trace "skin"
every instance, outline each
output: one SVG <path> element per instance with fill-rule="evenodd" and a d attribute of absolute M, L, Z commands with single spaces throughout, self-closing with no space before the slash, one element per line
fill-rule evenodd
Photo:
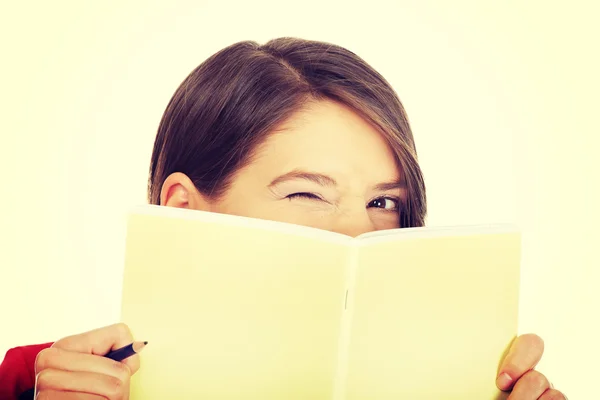
<path fill-rule="evenodd" d="M 130 378 L 140 367 L 139 355 L 133 355 L 120 363 L 101 356 L 131 343 L 133 338 L 129 328 L 124 324 L 116 324 L 65 338 L 54 343 L 50 348 L 43 350 L 37 355 L 35 363 L 36 381 L 36 400 L 125 400 L 129 398 L 129 388 Z"/>
<path fill-rule="evenodd" d="M 186 174 L 173 173 L 164 182 L 161 193 L 161 205 L 252 217 L 305 225 L 353 236 L 376 230 L 397 228 L 400 200 L 408 194 L 402 184 L 402 172 L 398 168 L 392 151 L 374 127 L 344 106 L 330 102 L 317 102 L 298 114 L 265 140 L 253 162 L 236 174 L 230 188 L 222 199 L 212 200 L 198 191 Z M 128 399 L 129 377 L 140 367 L 137 355 L 119 364 L 99 356 L 115 348 L 131 343 L 133 339 L 125 325 L 115 325 L 61 340 L 40 355 L 36 363 L 38 399 L 52 399 L 57 392 L 66 395 L 60 399 Z M 567 399 L 563 394 L 552 388 L 545 376 L 534 369 L 541 358 L 544 348 L 543 341 L 537 335 L 527 334 L 516 338 L 499 369 L 496 383 L 499 389 L 510 392 L 509 400 L 538 400 Z"/>
<path fill-rule="evenodd" d="M 206 210 L 221 213 L 246 216 L 311 226 L 352 236 L 371 231 L 398 227 L 398 205 L 400 197 L 406 195 L 399 182 L 401 177 L 393 154 L 381 136 L 366 122 L 348 110 L 332 103 L 319 103 L 287 122 L 265 141 L 258 151 L 257 156 L 251 164 L 238 172 L 231 187 L 222 200 L 211 201 L 197 191 L 191 181 L 184 175 L 177 173 L 168 177 L 163 185 L 160 203 L 169 206 Z M 335 148 L 335 157 L 331 156 Z"/>

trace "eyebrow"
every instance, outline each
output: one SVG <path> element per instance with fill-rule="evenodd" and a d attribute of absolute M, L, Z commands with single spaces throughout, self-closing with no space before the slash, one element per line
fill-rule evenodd
<path fill-rule="evenodd" d="M 377 191 L 386 191 L 398 189 L 406 189 L 406 182 L 403 180 L 398 180 L 400 181 L 395 181 L 382 183 L 375 185 L 374 188 Z"/>
<path fill-rule="evenodd" d="M 271 187 L 287 181 L 299 179 L 305 180 L 313 182 L 322 186 L 336 186 L 337 184 L 336 180 L 328 176 L 323 174 L 315 173 L 299 170 L 293 170 L 278 177 L 273 180 L 268 186 Z"/>
<path fill-rule="evenodd" d="M 269 184 L 269 188 L 287 181 L 300 179 L 310 181 L 322 186 L 336 186 L 337 184 L 335 179 L 327 175 L 300 170 L 294 170 L 277 177 Z M 378 191 L 385 191 L 399 189 L 406 189 L 406 182 L 402 179 L 397 181 L 393 181 L 381 183 L 374 186 L 374 189 Z"/>

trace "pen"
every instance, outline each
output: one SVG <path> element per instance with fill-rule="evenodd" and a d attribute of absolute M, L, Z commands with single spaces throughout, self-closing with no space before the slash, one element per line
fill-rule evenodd
<path fill-rule="evenodd" d="M 103 357 L 109 358 L 115 361 L 121 361 L 135 354 L 140 352 L 145 346 L 149 342 L 146 341 L 142 342 L 134 342 L 130 344 L 110 352 Z"/>
<path fill-rule="evenodd" d="M 118 362 L 124 360 L 129 357 L 140 352 L 147 344 L 149 342 L 145 341 L 143 342 L 134 342 L 130 344 L 110 352 L 104 356 Z M 34 400 L 35 394 L 35 388 L 31 388 L 23 393 L 19 398 L 19 400 Z"/>

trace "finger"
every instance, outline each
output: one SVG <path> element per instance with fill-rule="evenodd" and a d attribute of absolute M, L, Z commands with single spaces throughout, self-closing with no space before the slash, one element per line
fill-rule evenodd
<path fill-rule="evenodd" d="M 496 383 L 499 389 L 505 391 L 511 389 L 516 381 L 528 371 L 534 368 L 540 360 L 543 353 L 544 347 L 543 341 L 539 336 L 532 334 L 525 334 L 516 338 L 500 367 Z"/>
<path fill-rule="evenodd" d="M 129 381 L 125 382 L 111 376 L 87 372 L 75 372 L 53 369 L 45 369 L 36 375 L 36 393 L 42 393 L 45 391 L 53 391 L 78 392 L 100 396 L 110 400 L 128 399 Z"/>
<path fill-rule="evenodd" d="M 43 390 L 36 395 L 35 400 L 106 400 L 105 397 L 93 394 L 73 392 L 68 392 L 52 390 Z"/>
<path fill-rule="evenodd" d="M 99 355 L 104 355 L 110 351 L 120 348 L 133 342 L 133 337 L 127 325 L 120 323 L 92 330 L 81 334 L 69 336 L 54 343 L 53 347 L 59 347 L 67 350 L 84 353 Z"/>
<path fill-rule="evenodd" d="M 537 400 L 568 400 L 565 395 L 560 392 L 560 391 L 554 389 L 550 389 L 543 393 L 543 395 Z"/>
<path fill-rule="evenodd" d="M 550 388 L 550 384 L 544 375 L 539 372 L 534 370 L 530 370 L 521 377 L 516 383 L 508 399 L 509 400 L 536 400 L 546 391 Z"/>
<path fill-rule="evenodd" d="M 128 365 L 104 357 L 88 354 L 73 352 L 58 348 L 50 348 L 42 350 L 37 356 L 35 362 L 35 372 L 37 374 L 46 369 L 53 369 L 76 372 L 89 372 L 111 376 L 125 382 L 129 380 L 132 374 Z"/>
<path fill-rule="evenodd" d="M 133 342 L 133 337 L 127 325 L 120 323 L 108 326 L 80 334 L 67 337 L 56 342 L 51 346 L 75 352 L 91 354 L 103 356 L 112 351 L 127 345 Z M 128 365 L 133 375 L 139 368 L 139 356 L 135 355 L 122 361 L 124 363 Z"/>

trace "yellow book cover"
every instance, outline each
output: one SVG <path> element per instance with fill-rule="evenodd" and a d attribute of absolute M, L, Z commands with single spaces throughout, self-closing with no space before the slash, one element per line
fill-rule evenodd
<path fill-rule="evenodd" d="M 504 353 L 517 333 L 521 235 L 515 227 L 501 225 L 402 229 L 373 232 L 355 238 L 307 227 L 228 215 L 144 205 L 129 216 L 122 300 L 122 321 L 128 324 L 137 340 L 149 340 L 149 346 L 140 354 L 142 366 L 132 379 L 131 400 L 197 399 L 326 400 L 390 399 L 433 400 L 495 400 L 505 398 L 495 386 L 496 371 Z"/>

